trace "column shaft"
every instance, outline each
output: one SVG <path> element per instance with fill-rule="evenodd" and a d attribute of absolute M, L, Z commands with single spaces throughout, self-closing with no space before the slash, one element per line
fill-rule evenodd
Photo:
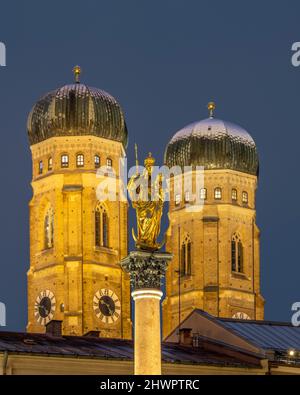
<path fill-rule="evenodd" d="M 157 289 L 140 289 L 133 292 L 132 294 L 135 304 L 135 325 L 134 348 L 134 373 L 137 375 L 161 375 L 161 336 L 160 313 L 160 301 L 163 293 Z"/>

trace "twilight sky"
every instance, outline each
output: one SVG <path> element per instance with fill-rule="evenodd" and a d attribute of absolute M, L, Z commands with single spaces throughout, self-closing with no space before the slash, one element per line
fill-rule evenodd
<path fill-rule="evenodd" d="M 300 94 L 300 67 L 296 68 L 291 65 L 291 47 L 293 42 L 300 41 L 299 15 L 300 1 L 255 1 L 153 0 L 110 0 L 60 1 L 54 0 L 50 2 L 2 0 L 0 14 L 0 41 L 5 43 L 7 51 L 7 67 L 0 67 L 0 175 L 1 179 L 0 216 L 0 300 L 7 305 L 7 330 L 25 330 L 27 315 L 26 274 L 29 264 L 28 203 L 31 197 L 31 158 L 26 130 L 27 115 L 35 101 L 43 94 L 57 87 L 73 81 L 72 68 L 77 63 L 83 68 L 81 82 L 106 90 L 119 100 L 124 110 L 129 131 L 128 160 L 133 164 L 134 141 L 138 144 L 141 157 L 151 150 L 161 163 L 165 145 L 176 131 L 187 124 L 207 117 L 206 103 L 214 99 L 217 104 L 216 117 L 239 124 L 249 131 L 258 146 L 260 161 L 259 187 L 257 197 L 257 222 L 261 230 L 261 274 L 262 292 L 266 300 L 265 318 L 273 320 L 291 320 L 291 304 L 300 300 L 299 222 L 300 218 L 299 150 L 300 140 L 299 116 Z"/>

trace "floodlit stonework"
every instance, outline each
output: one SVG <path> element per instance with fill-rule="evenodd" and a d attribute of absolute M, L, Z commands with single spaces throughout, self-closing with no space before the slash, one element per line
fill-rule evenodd
<path fill-rule="evenodd" d="M 157 251 L 144 261 L 143 251 L 134 252 L 139 258 L 128 254 L 128 202 L 121 198 L 120 184 L 116 183 L 116 199 L 102 201 L 97 193 L 99 183 L 121 177 L 120 161 L 126 158 L 127 129 L 122 110 L 114 98 L 106 92 L 79 83 L 80 69 L 77 65 L 74 69 L 76 82 L 48 93 L 35 104 L 29 115 L 27 124 L 32 156 L 32 185 L 33 195 L 30 205 L 30 267 L 28 273 L 28 319 L 27 332 L 44 334 L 46 325 L 50 322 L 61 326 L 63 335 L 90 335 L 113 339 L 131 339 L 132 333 L 130 302 L 130 272 L 135 306 L 135 373 L 161 374 L 160 303 L 160 282 L 167 264 Z M 188 193 L 184 184 L 178 191 L 177 176 L 170 177 L 171 197 L 169 207 L 169 226 L 166 236 L 167 260 L 171 260 L 166 276 L 166 296 L 163 302 L 163 337 L 169 335 L 195 309 L 199 308 L 217 317 L 229 317 L 259 320 L 264 316 L 264 301 L 260 292 L 259 231 L 256 222 L 255 196 L 257 186 L 258 158 L 254 141 L 244 128 L 213 118 L 214 103 L 209 103 L 210 118 L 190 125 L 178 132 L 167 145 L 165 163 L 169 166 L 192 166 L 191 188 Z M 200 189 L 193 165 L 203 167 L 203 182 Z"/>
<path fill-rule="evenodd" d="M 100 331 L 102 337 L 119 338 L 131 338 L 130 289 L 128 275 L 123 272 L 119 264 L 120 260 L 127 255 L 128 238 L 127 233 L 127 202 L 119 200 L 98 202 L 96 193 L 99 182 L 112 176 L 109 170 L 113 169 L 119 178 L 119 159 L 125 157 L 125 147 L 127 136 L 127 131 L 122 112 L 117 102 L 108 93 L 80 84 L 77 77 L 76 84 L 66 86 L 48 94 L 38 101 L 28 117 L 28 129 L 32 155 L 32 184 L 33 196 L 30 202 L 30 267 L 28 273 L 28 332 L 44 332 L 46 324 L 53 319 L 63 321 L 63 333 L 67 335 L 82 335 L 91 331 Z M 100 177 L 96 174 L 100 166 L 108 169 Z"/>
<path fill-rule="evenodd" d="M 163 334 L 165 338 L 194 309 L 199 308 L 215 316 L 262 320 L 264 316 L 264 300 L 260 292 L 260 233 L 256 223 L 255 197 L 257 186 L 257 174 L 258 162 L 253 140 L 242 128 L 216 120 L 212 117 L 184 129 L 176 134 L 167 147 L 165 161 L 174 165 L 192 165 L 203 166 L 203 184 L 199 190 L 195 190 L 196 174 L 194 170 L 192 177 L 192 191 L 187 202 L 183 182 L 182 189 L 174 191 L 178 184 L 177 177 L 171 177 L 170 188 L 172 197 L 169 208 L 169 227 L 167 233 L 166 249 L 175 255 L 166 273 L 166 297 L 163 303 Z M 191 210 L 199 197 L 202 203 L 197 210 Z M 196 142 L 195 137 L 203 147 L 199 152 L 193 146 Z M 237 169 L 241 168 L 236 160 L 240 154 L 244 172 Z M 243 157 L 241 153 L 247 151 L 250 144 L 249 153 Z M 178 156 L 177 163 L 174 151 Z M 227 151 L 226 158 L 223 150 Z"/>

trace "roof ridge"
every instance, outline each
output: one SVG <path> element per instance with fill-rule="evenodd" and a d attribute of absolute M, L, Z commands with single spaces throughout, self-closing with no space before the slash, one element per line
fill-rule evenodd
<path fill-rule="evenodd" d="M 218 320 L 224 322 L 228 322 L 246 324 L 251 324 L 277 326 L 284 326 L 295 327 L 295 326 L 291 324 L 293 323 L 280 321 L 264 320 L 253 320 L 241 319 L 237 319 L 221 317 L 214 317 Z M 299 328 L 300 330 L 300 325 Z"/>

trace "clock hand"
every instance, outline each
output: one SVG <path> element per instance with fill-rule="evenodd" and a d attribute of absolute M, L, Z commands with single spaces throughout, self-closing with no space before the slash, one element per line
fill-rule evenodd
<path fill-rule="evenodd" d="M 42 308 L 44 311 L 47 316 L 49 313 L 49 312 L 46 308 L 46 307 L 40 304 L 39 303 L 38 308 Z"/>
<path fill-rule="evenodd" d="M 110 314 L 111 315 L 113 315 L 113 312 L 109 304 L 110 303 L 107 303 L 102 300 L 101 299 L 101 304 L 103 304 L 107 307 Z"/>
<path fill-rule="evenodd" d="M 109 308 L 110 307 L 108 303 L 102 300 L 101 299 L 101 304 L 103 304 L 107 307 Z"/>
<path fill-rule="evenodd" d="M 107 308 L 108 307 L 109 312 L 112 317 L 113 313 L 113 312 L 110 306 L 108 304 Z"/>

